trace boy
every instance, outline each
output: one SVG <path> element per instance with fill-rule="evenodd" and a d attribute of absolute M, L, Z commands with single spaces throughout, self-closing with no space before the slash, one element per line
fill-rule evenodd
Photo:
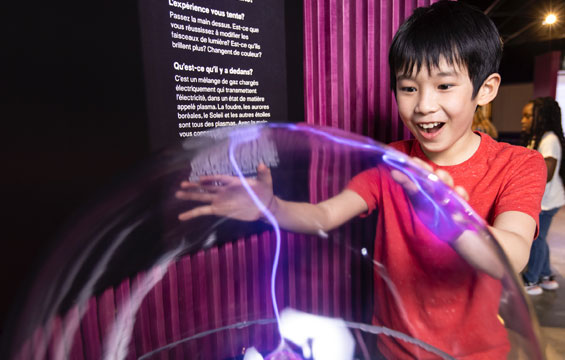
<path fill-rule="evenodd" d="M 517 272 L 527 263 L 530 246 L 537 230 L 537 219 L 545 183 L 544 163 L 540 155 L 526 149 L 496 142 L 486 135 L 472 132 L 471 126 L 475 109 L 492 101 L 496 96 L 501 79 L 497 72 L 502 52 L 502 44 L 494 24 L 483 14 L 460 3 L 443 1 L 426 8 L 420 8 L 400 27 L 392 43 L 389 55 L 391 82 L 401 118 L 416 139 L 390 144 L 395 148 L 415 158 L 458 192 L 486 222 Z M 375 302 L 372 322 L 409 334 L 458 358 L 467 359 L 504 359 L 509 351 L 507 336 L 497 317 L 501 283 L 489 275 L 462 268 L 459 255 L 490 275 L 498 275 L 497 266 L 484 259 L 485 253 L 458 238 L 447 243 L 437 244 L 421 239 L 422 226 L 408 220 L 409 210 L 396 202 L 395 186 L 375 168 L 357 175 L 342 193 L 318 204 L 288 202 L 273 196 L 270 172 L 264 165 L 259 165 L 257 179 L 249 181 L 255 192 L 276 218 L 282 228 L 292 231 L 315 234 L 336 228 L 352 218 L 379 208 L 374 259 L 384 265 L 397 288 L 397 294 L 390 294 L 382 280 L 375 277 Z M 212 193 L 190 192 L 197 185 L 184 182 L 177 198 L 210 203 L 178 215 L 183 221 L 202 215 L 222 215 L 250 221 L 261 217 L 261 213 L 250 201 L 235 177 L 213 176 L 200 180 L 222 182 Z M 429 358 L 414 346 L 384 336 L 378 344 L 384 357 L 398 359 Z M 432 250 L 441 253 L 440 267 L 445 274 L 454 276 L 441 280 L 426 261 L 426 253 Z M 409 188 L 404 178 L 393 176 L 395 181 Z"/>

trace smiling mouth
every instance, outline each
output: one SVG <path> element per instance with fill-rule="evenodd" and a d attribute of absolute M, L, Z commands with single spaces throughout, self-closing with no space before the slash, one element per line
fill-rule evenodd
<path fill-rule="evenodd" d="M 441 122 L 435 122 L 431 123 L 421 123 L 416 125 L 423 131 L 427 133 L 433 133 L 438 131 L 445 123 Z"/>

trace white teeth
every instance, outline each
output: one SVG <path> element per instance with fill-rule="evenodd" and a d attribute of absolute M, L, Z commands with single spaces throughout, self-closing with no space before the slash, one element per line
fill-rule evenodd
<path fill-rule="evenodd" d="M 438 122 L 436 122 L 432 123 L 420 124 L 417 125 L 424 129 L 431 129 L 435 127 L 440 125 L 442 123 Z"/>

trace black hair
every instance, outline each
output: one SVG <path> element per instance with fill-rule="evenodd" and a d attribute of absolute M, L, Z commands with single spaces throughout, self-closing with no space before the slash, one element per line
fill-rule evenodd
<path fill-rule="evenodd" d="M 502 55 L 502 41 L 495 25 L 487 16 L 477 9 L 459 2 L 451 1 L 440 1 L 428 7 L 417 8 L 409 18 L 401 25 L 394 38 L 389 51 L 389 61 L 391 84 L 392 89 L 396 94 L 396 78 L 398 73 L 410 76 L 414 70 L 418 73 L 425 64 L 428 71 L 439 66 L 440 59 L 445 59 L 450 66 L 455 64 L 466 67 L 473 86 L 473 99 L 477 94 L 480 88 L 488 76 L 498 71 Z"/>
<path fill-rule="evenodd" d="M 533 143 L 533 149 L 538 149 L 542 136 L 547 132 L 551 131 L 555 133 L 559 139 L 562 151 L 560 168 L 558 169 L 559 175 L 565 185 L 565 167 L 563 163 L 565 159 L 565 140 L 561 120 L 561 110 L 559 104 L 551 97 L 541 97 L 529 102 L 529 103 L 533 103 L 532 116 L 532 123 L 529 131 L 525 132 L 522 132 L 522 142 L 525 147 Z"/>

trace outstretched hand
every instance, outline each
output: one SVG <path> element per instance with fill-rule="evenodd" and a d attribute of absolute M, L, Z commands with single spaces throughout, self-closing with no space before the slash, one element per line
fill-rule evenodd
<path fill-rule="evenodd" d="M 177 199 L 201 202 L 204 204 L 182 213 L 178 215 L 179 220 L 184 221 L 206 215 L 224 216 L 238 220 L 247 221 L 254 221 L 260 219 L 262 214 L 245 188 L 240 178 L 235 176 L 221 175 L 202 176 L 197 182 L 183 181 L 180 186 L 182 188 L 175 193 Z M 246 178 L 245 181 L 257 196 L 267 209 L 274 199 L 272 179 L 269 168 L 264 164 L 260 164 L 257 168 L 257 178 Z"/>

